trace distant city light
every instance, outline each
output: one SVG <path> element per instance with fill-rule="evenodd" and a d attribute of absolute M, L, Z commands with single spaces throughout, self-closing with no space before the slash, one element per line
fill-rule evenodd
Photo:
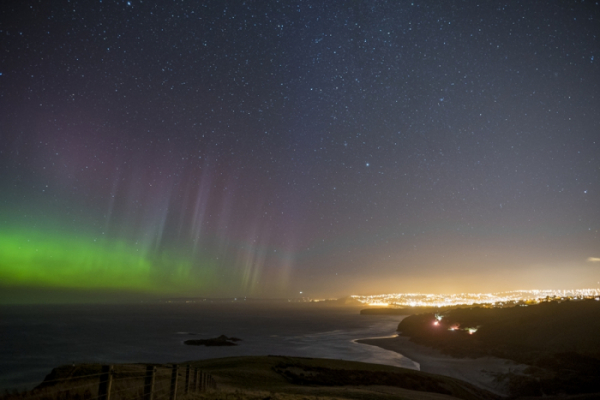
<path fill-rule="evenodd" d="M 382 306 L 386 307 L 391 305 L 385 302 L 368 302 L 367 304 L 370 306 Z"/>
<path fill-rule="evenodd" d="M 552 290 L 522 290 L 492 293 L 471 293 L 449 294 L 400 293 L 385 294 L 364 296 L 365 295 L 351 295 L 352 298 L 366 305 L 370 306 L 415 307 L 443 307 L 459 305 L 490 305 L 494 304 L 499 305 L 508 304 L 516 302 L 530 302 L 535 303 L 547 298 L 570 298 L 574 299 L 593 298 L 599 299 L 600 293 L 600 288 L 594 288 L 592 289 Z M 435 318 L 439 321 L 444 317 L 437 313 Z"/>

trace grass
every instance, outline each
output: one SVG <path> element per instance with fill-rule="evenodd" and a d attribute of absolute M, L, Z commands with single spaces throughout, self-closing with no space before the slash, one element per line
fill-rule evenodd
<path fill-rule="evenodd" d="M 484 399 L 497 399 L 497 396 L 464 382 L 454 379 L 396 367 L 338 360 L 274 356 L 260 357 L 236 357 L 188 362 L 190 366 L 209 372 L 216 381 L 217 390 L 210 389 L 206 392 L 195 392 L 184 395 L 185 366 L 179 368 L 179 388 L 177 398 L 184 400 L 367 400 L 417 399 L 436 400 L 462 399 L 467 400 Z M 32 399 L 49 400 L 61 400 L 65 399 L 91 400 L 97 398 L 100 366 L 96 365 L 56 367 L 37 390 L 16 394 L 0 396 L 2 400 Z M 145 365 L 128 364 L 115 366 L 111 400 L 133 400 L 142 398 Z M 154 400 L 169 399 L 171 369 L 167 366 L 158 366 Z"/>
<path fill-rule="evenodd" d="M 237 357 L 192 361 L 179 366 L 177 399 L 184 400 L 399 400 L 447 400 L 454 399 L 475 400 L 498 399 L 498 396 L 456 379 L 390 366 L 338 360 L 277 356 Z M 1 400 L 39 399 L 44 400 L 97 400 L 100 365 L 88 365 L 56 367 L 35 390 L 21 393 L 10 393 L 0 396 Z M 146 366 L 141 364 L 115 364 L 111 400 L 132 400 L 141 399 L 143 394 L 143 378 Z M 184 393 L 185 372 L 187 364 L 192 368 L 198 368 L 211 374 L 218 387 L 202 392 Z M 171 365 L 157 365 L 154 400 L 170 399 Z M 574 400 L 586 400 L 598 397 L 580 396 L 559 397 Z M 546 400 L 555 399 L 549 395 Z"/>
<path fill-rule="evenodd" d="M 399 398 L 414 399 L 426 398 L 435 399 L 459 398 L 464 399 L 494 399 L 498 397 L 465 382 L 454 379 L 391 366 L 328 359 L 270 356 L 268 357 L 235 357 L 191 362 L 192 365 L 208 371 L 214 376 L 220 389 L 235 393 L 235 391 L 256 392 L 271 398 L 292 399 L 314 398 L 351 399 L 395 399 Z"/>

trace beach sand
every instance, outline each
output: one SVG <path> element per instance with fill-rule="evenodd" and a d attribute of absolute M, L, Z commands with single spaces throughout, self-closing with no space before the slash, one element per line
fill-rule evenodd
<path fill-rule="evenodd" d="M 492 357 L 472 358 L 456 358 L 446 355 L 435 349 L 413 343 L 408 337 L 397 336 L 389 338 L 373 338 L 357 340 L 356 342 L 375 346 L 396 352 L 418 363 L 421 371 L 450 377 L 462 380 L 505 397 L 508 393 L 507 382 L 497 379 L 498 375 L 510 372 L 521 373 L 529 366 L 516 363 L 510 360 Z"/>

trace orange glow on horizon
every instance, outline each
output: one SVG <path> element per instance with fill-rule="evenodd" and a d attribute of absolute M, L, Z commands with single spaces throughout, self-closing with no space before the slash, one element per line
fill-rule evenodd
<path fill-rule="evenodd" d="M 479 306 L 493 304 L 510 304 L 518 302 L 529 302 L 538 303 L 546 298 L 562 297 L 577 298 L 597 298 L 600 302 L 600 288 L 556 290 L 551 289 L 547 290 L 516 290 L 504 292 L 488 293 L 459 293 L 455 294 L 411 293 L 394 293 L 371 295 L 351 295 L 350 297 L 368 306 L 399 307 L 446 307 L 458 305 L 477 305 Z"/>

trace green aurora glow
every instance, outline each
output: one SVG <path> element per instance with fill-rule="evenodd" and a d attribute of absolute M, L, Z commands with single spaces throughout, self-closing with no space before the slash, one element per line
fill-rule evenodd
<path fill-rule="evenodd" d="M 62 289 L 113 289 L 165 295 L 172 294 L 194 294 L 214 283 L 214 265 L 208 260 L 201 261 L 202 268 L 194 268 L 194 262 L 165 251 L 155 254 L 139 250 L 124 241 L 108 240 L 95 241 L 89 237 L 64 234 L 59 235 L 30 230 L 5 230 L 0 233 L 0 281 L 7 287 L 29 286 Z"/>

